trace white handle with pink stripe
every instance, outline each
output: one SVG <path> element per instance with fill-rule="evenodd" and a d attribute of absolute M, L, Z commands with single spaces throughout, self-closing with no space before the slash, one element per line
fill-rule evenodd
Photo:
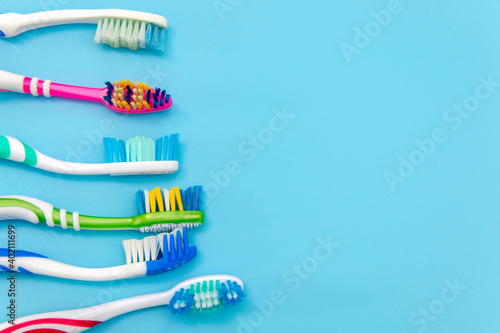
<path fill-rule="evenodd" d="M 1 70 L 0 71 L 0 90 L 17 92 L 22 93 L 28 93 L 34 96 L 42 95 L 46 97 L 51 97 L 50 89 L 52 82 L 48 80 L 43 81 L 36 77 L 31 78 L 16 74 Z"/>
<path fill-rule="evenodd" d="M 39 314 L 20 318 L 15 320 L 13 325 L 8 322 L 0 324 L 0 333 L 35 333 L 60 332 L 73 333 L 82 332 L 91 328 L 102 322 L 126 313 L 152 307 L 165 306 L 174 314 L 181 314 L 193 309 L 202 312 L 210 312 L 224 303 L 236 305 L 246 296 L 243 290 L 243 283 L 239 278 L 229 275 L 210 275 L 190 279 L 180 283 L 168 291 L 133 297 L 82 309 Z"/>

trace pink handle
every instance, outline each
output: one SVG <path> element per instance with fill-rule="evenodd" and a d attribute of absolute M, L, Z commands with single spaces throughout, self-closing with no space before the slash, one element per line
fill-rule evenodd
<path fill-rule="evenodd" d="M 63 97 L 68 98 L 88 100 L 91 101 L 104 102 L 103 98 L 106 94 L 106 88 L 102 89 L 94 88 L 81 87 L 61 84 L 54 83 L 50 83 L 50 96 Z M 31 88 L 32 78 L 25 77 L 23 83 L 23 92 L 28 94 L 32 94 Z M 39 95 L 44 95 L 44 82 L 47 81 L 38 80 L 36 86 L 36 90 Z"/>

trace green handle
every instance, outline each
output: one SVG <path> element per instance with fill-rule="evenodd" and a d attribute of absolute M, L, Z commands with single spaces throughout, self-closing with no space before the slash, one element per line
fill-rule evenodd
<path fill-rule="evenodd" d="M 121 218 L 115 217 L 97 217 L 81 215 L 79 217 L 80 227 L 83 229 L 106 230 L 135 229 L 160 224 L 172 224 L 195 223 L 202 223 L 204 218 L 204 213 L 200 211 L 168 211 L 166 212 L 162 212 L 148 213 L 133 217 L 125 217 Z M 53 219 L 56 225 L 60 225 L 60 212 L 58 209 L 54 209 Z M 68 227 L 73 227 L 73 215 L 70 213 L 66 213 L 67 223 Z"/>
<path fill-rule="evenodd" d="M 106 230 L 135 229 L 162 224 L 202 223 L 204 219 L 204 213 L 200 211 L 169 211 L 165 212 L 160 212 L 148 213 L 133 217 L 123 217 L 119 218 L 107 217 L 98 217 L 78 215 L 79 228 L 84 229 Z M 0 199 L 0 219 L 25 219 L 31 222 L 36 223 L 40 222 L 47 223 L 47 216 L 49 216 L 50 226 L 61 226 L 61 210 L 56 208 L 45 202 L 36 199 L 25 197 L 5 197 Z M 74 228 L 74 214 L 69 211 L 62 215 L 65 216 L 66 224 L 68 228 Z M 32 213 L 35 215 L 35 220 Z"/>

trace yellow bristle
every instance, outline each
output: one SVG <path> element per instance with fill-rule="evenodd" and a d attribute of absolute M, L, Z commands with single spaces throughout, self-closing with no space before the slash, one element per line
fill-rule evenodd
<path fill-rule="evenodd" d="M 161 212 L 165 211 L 164 203 L 163 202 L 162 193 L 161 189 L 158 187 L 149 192 L 149 196 L 151 212 L 155 212 L 157 211 Z"/>
<path fill-rule="evenodd" d="M 139 89 L 138 91 L 138 95 L 143 96 L 144 96 L 144 92 L 143 89 Z"/>
<path fill-rule="evenodd" d="M 140 100 L 139 102 L 138 100 L 137 104 L 137 108 L 138 106 L 139 110 L 142 110 L 143 109 L 143 105 Z"/>
<path fill-rule="evenodd" d="M 128 102 L 124 101 L 122 101 L 122 104 L 129 110 L 131 110 L 131 107 Z"/>
<path fill-rule="evenodd" d="M 170 207 L 171 210 L 174 211 L 178 209 L 179 211 L 183 211 L 183 207 L 181 198 L 180 191 L 179 187 L 174 187 L 176 188 L 173 188 L 169 191 Z"/>
<path fill-rule="evenodd" d="M 121 101 L 119 100 L 115 101 L 117 102 L 119 108 L 123 108 L 123 105 Z"/>
<path fill-rule="evenodd" d="M 176 211 L 176 206 L 175 199 L 176 201 L 175 190 L 177 188 L 173 188 L 169 191 L 169 195 L 170 209 L 172 211 Z"/>
<path fill-rule="evenodd" d="M 115 91 L 112 96 L 113 96 L 114 99 L 118 99 L 118 95 Z"/>
<path fill-rule="evenodd" d="M 179 187 L 176 187 L 175 190 L 175 194 L 178 207 L 180 211 L 183 211 L 183 207 L 180 191 Z"/>
<path fill-rule="evenodd" d="M 138 92 L 137 88 L 133 88 L 135 89 L 132 89 L 133 94 L 136 95 L 138 94 Z"/>
<path fill-rule="evenodd" d="M 144 100 L 143 96 L 139 95 L 138 98 L 138 100 L 142 102 Z"/>
<path fill-rule="evenodd" d="M 137 106 L 135 102 L 131 102 L 130 104 L 134 110 L 137 110 Z"/>
<path fill-rule="evenodd" d="M 133 100 L 136 102 L 138 102 L 138 97 L 136 95 L 132 95 Z"/>
<path fill-rule="evenodd" d="M 125 100 L 123 95 L 124 94 L 120 93 L 118 95 L 119 100 L 124 101 Z"/>
<path fill-rule="evenodd" d="M 151 109 L 151 108 L 148 102 L 146 101 L 142 101 L 142 103 L 148 110 Z"/>
<path fill-rule="evenodd" d="M 145 90 L 150 90 L 151 89 L 148 84 L 144 84 L 145 88 Z"/>
<path fill-rule="evenodd" d="M 115 98 L 114 98 L 111 100 L 114 106 L 117 107 L 118 107 L 118 106 L 117 102 Z"/>

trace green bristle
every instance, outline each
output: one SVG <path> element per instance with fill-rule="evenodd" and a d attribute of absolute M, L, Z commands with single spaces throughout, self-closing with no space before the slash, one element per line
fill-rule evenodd
<path fill-rule="evenodd" d="M 209 291 L 212 292 L 214 291 L 214 285 L 213 280 L 210 280 L 209 287 Z"/>

